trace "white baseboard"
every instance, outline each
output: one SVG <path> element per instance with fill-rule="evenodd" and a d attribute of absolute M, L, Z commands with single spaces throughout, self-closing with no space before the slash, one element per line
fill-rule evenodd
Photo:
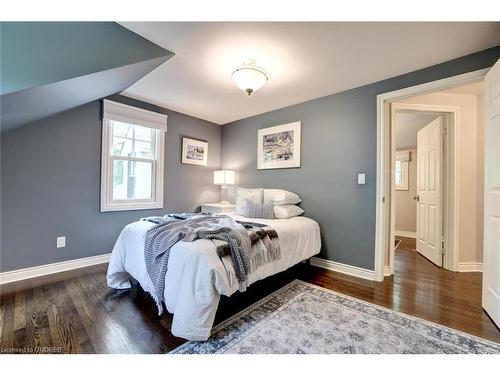
<path fill-rule="evenodd" d="M 22 280 L 71 270 L 90 266 L 109 262 L 111 253 L 101 255 L 54 263 L 40 266 L 21 269 L 0 273 L 0 285 Z"/>
<path fill-rule="evenodd" d="M 458 264 L 458 272 L 482 272 L 483 270 L 483 263 L 479 262 L 461 262 L 459 263 Z"/>
<path fill-rule="evenodd" d="M 315 257 L 311 257 L 311 265 L 330 270 L 369 280 L 376 280 L 375 271 L 340 263 L 336 262 Z"/>
<path fill-rule="evenodd" d="M 414 232 L 406 231 L 402 231 L 396 230 L 395 233 L 396 236 L 404 237 L 408 238 L 412 238 L 416 239 L 416 233 Z"/>
<path fill-rule="evenodd" d="M 390 268 L 390 266 L 384 266 L 383 273 L 384 277 L 389 276 L 393 275 L 392 274 Z"/>

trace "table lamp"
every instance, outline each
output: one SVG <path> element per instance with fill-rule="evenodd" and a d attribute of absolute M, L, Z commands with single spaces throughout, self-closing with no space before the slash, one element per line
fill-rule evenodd
<path fill-rule="evenodd" d="M 219 170 L 214 172 L 214 185 L 221 185 L 221 199 L 220 204 L 231 204 L 227 200 L 227 191 L 228 185 L 234 185 L 235 181 L 235 172 L 230 170 Z"/>

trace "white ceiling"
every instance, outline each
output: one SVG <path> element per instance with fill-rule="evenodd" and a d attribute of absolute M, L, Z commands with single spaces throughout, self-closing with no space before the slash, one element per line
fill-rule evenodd
<path fill-rule="evenodd" d="M 236 120 L 385 79 L 426 67 L 500 44 L 500 23 L 338 23 L 304 23 L 182 22 L 126 22 L 122 25 L 161 46 L 176 53 L 174 57 L 127 89 L 123 94 L 220 124 Z M 268 84 L 249 98 L 231 81 L 232 70 L 248 58 L 252 58 L 269 73 Z"/>
<path fill-rule="evenodd" d="M 441 114 L 434 114 L 418 112 L 396 112 L 395 119 L 395 135 L 396 149 L 407 149 L 416 148 L 417 144 L 417 132 L 439 116 Z"/>

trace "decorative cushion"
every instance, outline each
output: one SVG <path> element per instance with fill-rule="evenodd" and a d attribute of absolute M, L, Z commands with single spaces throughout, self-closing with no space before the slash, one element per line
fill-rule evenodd
<path fill-rule="evenodd" d="M 250 200 L 255 203 L 262 204 L 263 202 L 263 189 L 261 188 L 253 189 L 237 188 L 235 194 L 235 212 L 236 214 L 245 216 L 246 206 L 246 199 Z"/>
<path fill-rule="evenodd" d="M 292 204 L 297 204 L 301 202 L 300 197 L 296 194 L 292 192 L 280 189 L 264 189 L 264 202 L 272 202 L 276 206 L 281 205 Z"/>
<path fill-rule="evenodd" d="M 262 204 L 253 202 L 252 200 L 246 199 L 245 201 L 246 205 L 245 214 L 244 216 L 251 218 L 274 219 L 273 208 L 274 206 L 272 202 L 264 203 Z"/>
<path fill-rule="evenodd" d="M 273 212 L 276 219 L 285 219 L 301 215 L 304 211 L 303 209 L 295 205 L 282 205 L 274 206 Z"/>

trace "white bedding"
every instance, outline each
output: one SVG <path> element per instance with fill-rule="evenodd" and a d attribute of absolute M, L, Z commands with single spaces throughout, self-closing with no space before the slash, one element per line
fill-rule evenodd
<path fill-rule="evenodd" d="M 202 239 L 192 242 L 179 242 L 171 248 L 164 294 L 167 310 L 173 314 L 172 333 L 176 336 L 192 340 L 207 340 L 210 334 L 218 304 L 221 295 L 229 296 L 238 290 L 238 284 L 230 257 L 218 258 L 214 244 L 209 240 Z M 319 225 L 313 220 L 305 217 L 269 220 L 248 218 L 230 214 L 236 220 L 256 222 L 271 226 L 277 231 L 281 249 L 281 259 L 260 267 L 249 275 L 249 284 L 285 270 L 298 263 L 318 253 L 321 246 Z M 112 252 L 106 280 L 111 288 L 120 289 L 130 288 L 129 275 L 138 281 L 144 290 L 151 293 L 154 289 L 146 270 L 144 255 L 144 244 L 145 232 L 155 224 L 145 221 L 138 221 L 128 225 L 123 229 L 116 242 Z"/>

